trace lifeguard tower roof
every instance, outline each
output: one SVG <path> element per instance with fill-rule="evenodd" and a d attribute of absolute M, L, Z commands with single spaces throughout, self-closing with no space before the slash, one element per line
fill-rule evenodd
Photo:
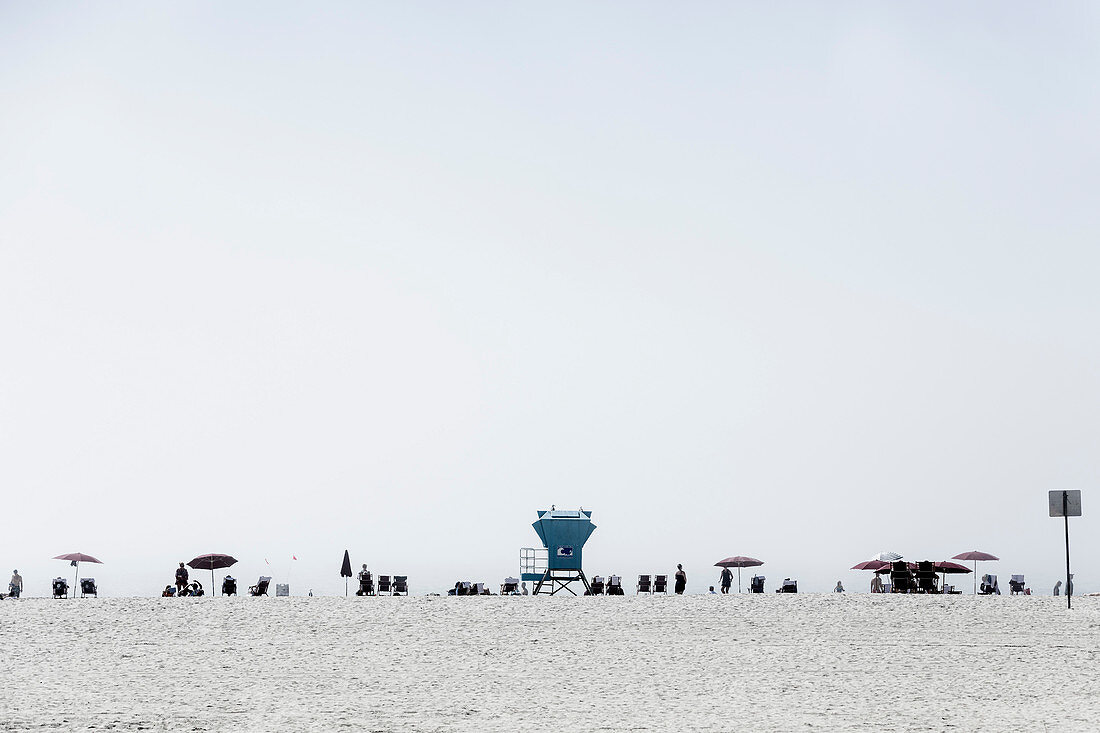
<path fill-rule="evenodd" d="M 547 566 L 549 570 L 565 570 L 580 571 L 582 567 L 582 548 L 596 527 L 591 521 L 591 511 L 571 510 L 537 510 L 538 520 L 532 525 L 547 551 Z"/>

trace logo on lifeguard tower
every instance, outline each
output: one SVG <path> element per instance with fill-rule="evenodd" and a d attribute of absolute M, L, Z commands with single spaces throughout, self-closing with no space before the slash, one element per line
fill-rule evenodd
<path fill-rule="evenodd" d="M 560 546 L 557 550 L 557 557 L 574 557 L 574 550 L 572 546 Z"/>

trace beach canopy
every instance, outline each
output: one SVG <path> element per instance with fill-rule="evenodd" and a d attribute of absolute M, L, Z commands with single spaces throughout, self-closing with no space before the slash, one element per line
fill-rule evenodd
<path fill-rule="evenodd" d="M 974 562 L 974 571 L 975 575 L 974 584 L 974 593 L 976 596 L 977 590 L 977 561 L 995 561 L 1000 559 L 991 554 L 975 550 L 954 555 L 952 559 Z"/>
<path fill-rule="evenodd" d="M 102 562 L 96 558 L 79 552 L 60 555 L 53 558 L 70 562 L 73 567 L 76 568 L 74 577 L 73 596 L 75 599 L 77 590 L 79 587 L 79 562 L 88 562 L 102 564 Z"/>
<path fill-rule="evenodd" d="M 902 555 L 898 553 L 890 551 L 884 551 L 870 557 L 870 559 L 888 563 L 902 559 Z"/>
<path fill-rule="evenodd" d="M 754 558 L 743 556 L 730 556 L 714 564 L 717 567 L 729 568 L 736 567 L 738 570 L 738 593 L 741 593 L 741 568 L 746 567 L 754 567 L 764 565 L 763 561 Z"/>
<path fill-rule="evenodd" d="M 347 579 L 352 577 L 353 573 L 351 565 L 350 556 L 348 551 L 346 548 L 343 558 L 340 575 L 345 578 L 345 595 L 348 595 Z"/>
<path fill-rule="evenodd" d="M 209 569 L 211 572 L 211 595 L 214 591 L 214 570 L 229 567 L 237 563 L 236 559 L 229 555 L 217 553 L 209 553 L 211 554 L 200 555 L 186 564 L 194 569 Z"/>
<path fill-rule="evenodd" d="M 969 568 L 960 564 L 947 561 L 935 562 L 935 568 L 938 572 L 946 574 L 959 574 L 970 573 L 973 571 Z"/>

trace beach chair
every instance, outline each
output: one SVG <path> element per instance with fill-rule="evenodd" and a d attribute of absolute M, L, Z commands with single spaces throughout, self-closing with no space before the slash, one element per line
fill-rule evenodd
<path fill-rule="evenodd" d="M 621 577 L 613 575 L 608 578 L 606 594 L 620 596 L 624 595 Z"/>
<path fill-rule="evenodd" d="M 797 581 L 787 578 L 785 578 L 782 583 L 780 588 L 776 589 L 776 593 L 797 593 Z"/>
<path fill-rule="evenodd" d="M 289 584 L 276 584 L 276 591 L 275 593 L 276 597 L 289 597 Z"/>
<path fill-rule="evenodd" d="M 263 596 L 267 596 L 270 583 L 272 577 L 266 576 L 260 576 L 256 585 L 250 586 L 249 591 L 250 595 L 254 597 Z"/>
<path fill-rule="evenodd" d="M 763 593 L 766 576 L 756 575 L 750 581 L 750 586 L 749 593 Z"/>
<path fill-rule="evenodd" d="M 593 576 L 592 582 L 590 584 L 590 589 L 585 595 L 603 595 L 605 591 L 605 584 L 603 576 Z"/>
<path fill-rule="evenodd" d="M 939 592 L 937 586 L 938 576 L 935 569 L 935 564 L 930 561 L 920 561 L 918 565 L 916 576 L 917 591 L 921 593 L 929 593 L 934 594 Z"/>
<path fill-rule="evenodd" d="M 475 583 L 472 594 L 477 596 L 486 595 L 490 595 L 486 588 L 484 583 Z"/>
<path fill-rule="evenodd" d="M 891 592 L 896 593 L 908 593 L 914 590 L 913 576 L 906 561 L 903 560 L 893 561 L 890 574 L 891 580 Z"/>
<path fill-rule="evenodd" d="M 80 581 L 81 597 L 93 596 L 98 597 L 97 592 L 97 587 L 94 578 L 81 578 Z"/>
<path fill-rule="evenodd" d="M 654 577 L 653 594 L 660 593 L 667 594 L 667 575 L 657 575 Z"/>
<path fill-rule="evenodd" d="M 361 571 L 359 574 L 359 588 L 357 591 L 357 596 L 375 596 L 373 576 L 369 571 Z"/>
<path fill-rule="evenodd" d="M 228 596 L 237 595 L 237 580 L 228 574 L 223 580 L 222 588 L 221 590 L 223 595 Z"/>
<path fill-rule="evenodd" d="M 60 577 L 57 577 L 52 582 L 52 592 L 54 598 L 67 598 L 68 589 L 68 585 L 66 580 Z"/>
<path fill-rule="evenodd" d="M 1000 595 L 1000 593 L 997 576 L 992 574 L 983 575 L 982 581 L 979 587 L 979 595 Z"/>
<path fill-rule="evenodd" d="M 959 592 L 955 590 L 955 586 L 944 583 L 942 587 L 942 594 L 951 594 Z"/>
<path fill-rule="evenodd" d="M 652 593 L 651 579 L 651 575 L 639 575 L 636 592 L 636 595 L 642 593 Z"/>
<path fill-rule="evenodd" d="M 392 590 L 392 595 L 408 595 L 407 576 L 394 576 Z"/>
<path fill-rule="evenodd" d="M 507 577 L 502 584 L 500 590 L 500 595 L 519 595 L 519 578 Z"/>
<path fill-rule="evenodd" d="M 390 576 L 386 575 L 379 575 L 378 580 L 377 591 L 378 595 L 392 595 L 392 585 Z"/>
<path fill-rule="evenodd" d="M 1025 580 L 1024 575 L 1017 575 L 1015 574 L 1011 576 L 1009 583 L 1010 584 L 1010 595 L 1023 594 L 1025 590 Z"/>

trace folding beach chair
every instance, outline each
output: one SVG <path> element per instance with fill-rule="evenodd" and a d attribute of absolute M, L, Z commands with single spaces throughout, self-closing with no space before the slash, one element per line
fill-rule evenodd
<path fill-rule="evenodd" d="M 80 578 L 81 597 L 92 596 L 98 597 L 97 592 L 97 587 L 94 578 Z"/>
<path fill-rule="evenodd" d="M 391 595 L 392 591 L 391 578 L 387 575 L 378 575 L 378 581 L 377 592 L 379 596 L 384 594 Z"/>
<path fill-rule="evenodd" d="M 506 577 L 500 588 L 500 595 L 519 595 L 519 579 L 512 577 Z"/>
<path fill-rule="evenodd" d="M 266 576 L 260 576 L 256 585 L 250 586 L 249 591 L 250 595 L 254 597 L 263 596 L 267 596 L 270 583 L 272 577 Z"/>
<path fill-rule="evenodd" d="M 667 575 L 656 575 L 654 579 L 653 593 L 660 593 L 667 594 Z"/>
<path fill-rule="evenodd" d="M 892 563 L 890 575 L 891 579 L 891 589 L 893 593 L 908 593 L 914 591 L 914 586 L 913 577 L 907 562 L 903 560 L 899 560 Z"/>
<path fill-rule="evenodd" d="M 357 591 L 357 595 L 362 596 L 371 596 L 375 595 L 373 577 L 370 571 L 364 570 L 358 574 L 359 588 Z"/>
<path fill-rule="evenodd" d="M 1025 580 L 1024 575 L 1019 575 L 1015 574 L 1011 576 L 1009 583 L 1010 584 L 1010 595 L 1023 594 L 1025 590 Z"/>
<path fill-rule="evenodd" d="M 651 575 L 639 575 L 636 592 L 636 595 L 642 593 L 652 593 L 651 579 Z"/>
<path fill-rule="evenodd" d="M 766 576 L 756 575 L 750 580 L 750 586 L 749 593 L 764 593 L 764 583 L 766 579 Z"/>
<path fill-rule="evenodd" d="M 624 595 L 621 578 L 620 576 L 613 575 L 609 577 L 606 591 L 607 595 L 615 595 L 620 596 Z"/>
<path fill-rule="evenodd" d="M 228 574 L 223 580 L 222 589 L 222 594 L 228 596 L 237 595 L 237 580 Z"/>
<path fill-rule="evenodd" d="M 605 590 L 605 584 L 603 576 L 594 576 L 590 584 L 590 590 L 585 595 L 603 595 Z"/>
<path fill-rule="evenodd" d="M 408 595 L 407 576 L 394 576 L 392 595 Z"/>
<path fill-rule="evenodd" d="M 780 588 L 776 589 L 776 593 L 797 593 L 797 581 L 787 578 L 785 578 Z"/>
<path fill-rule="evenodd" d="M 56 577 L 52 582 L 52 590 L 54 598 L 67 598 L 68 589 L 68 585 L 66 580 L 60 577 Z"/>
<path fill-rule="evenodd" d="M 479 595 L 477 596 L 486 595 L 491 595 L 486 589 L 484 583 L 476 583 L 474 586 L 473 595 Z"/>
<path fill-rule="evenodd" d="M 922 561 L 917 564 L 916 583 L 918 592 L 923 593 L 938 593 L 937 583 L 938 579 L 934 563 L 930 561 Z"/>

